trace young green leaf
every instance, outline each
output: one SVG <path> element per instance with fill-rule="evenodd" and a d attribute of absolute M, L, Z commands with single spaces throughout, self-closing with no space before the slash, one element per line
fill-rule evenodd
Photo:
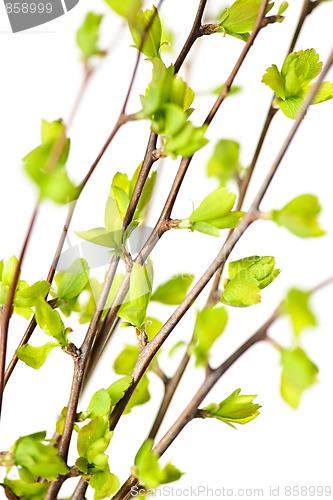
<path fill-rule="evenodd" d="M 44 500 L 49 487 L 49 483 L 26 482 L 21 479 L 13 480 L 6 477 L 4 480 L 4 485 L 10 489 L 17 497 L 27 500 Z"/>
<path fill-rule="evenodd" d="M 229 279 L 226 283 L 224 292 L 221 299 L 224 304 L 236 307 L 246 307 L 260 303 L 260 290 L 266 287 L 273 282 L 279 274 L 281 270 L 275 269 L 275 261 L 274 257 L 266 256 L 262 257 L 256 256 L 252 256 L 229 263 Z"/>
<path fill-rule="evenodd" d="M 142 0 L 105 0 L 106 2 L 111 8 L 116 13 L 130 21 L 135 17 L 137 13 L 140 9 L 142 5 Z"/>
<path fill-rule="evenodd" d="M 103 389 L 100 389 L 93 395 L 88 406 L 87 411 L 89 418 L 104 416 L 108 416 L 110 412 L 111 406 L 111 398 L 107 390 Z"/>
<path fill-rule="evenodd" d="M 66 135 L 66 128 L 62 121 L 58 120 L 53 122 L 42 121 L 42 140 L 41 145 L 36 148 L 23 158 L 24 167 L 29 177 L 34 181 L 38 188 L 40 197 L 45 199 L 49 199 L 57 203 L 64 204 L 76 199 L 79 193 L 79 188 L 75 187 L 68 177 L 65 167 L 68 158 L 70 146 L 70 141 Z"/>
<path fill-rule="evenodd" d="M 136 48 L 149 58 L 158 58 L 161 45 L 162 28 L 159 14 L 155 6 L 150 10 L 148 9 L 144 11 L 141 10 L 129 25 L 132 37 Z"/>
<path fill-rule="evenodd" d="M 226 9 L 220 21 L 220 26 L 219 31 L 241 39 L 245 41 L 249 38 L 249 32 L 253 29 L 261 4 L 261 0 L 237 0 L 227 9 Z M 266 14 L 270 11 L 274 4 L 269 0 L 266 10 Z"/>
<path fill-rule="evenodd" d="M 5 263 L 1 260 L 2 264 L 1 281 L 6 285 L 10 286 L 13 280 L 18 264 L 18 260 L 16 256 L 11 256 Z"/>
<path fill-rule="evenodd" d="M 50 289 L 50 284 L 46 281 L 40 281 L 35 283 L 31 286 L 27 286 L 20 289 L 20 282 L 14 298 L 14 305 L 17 307 L 29 307 L 35 305 L 40 299 L 45 297 L 48 293 Z"/>
<path fill-rule="evenodd" d="M 224 331 L 227 323 L 228 315 L 226 309 L 223 307 L 208 307 L 197 313 L 194 331 L 194 335 L 193 352 L 196 358 L 196 365 L 201 367 L 208 364 L 211 347 Z"/>
<path fill-rule="evenodd" d="M 240 145 L 235 141 L 221 139 L 216 144 L 213 153 L 208 162 L 207 167 L 207 173 L 209 177 L 217 177 L 223 187 L 228 183 L 227 182 L 239 175 L 241 168 L 239 159 L 240 151 Z"/>
<path fill-rule="evenodd" d="M 59 298 L 64 299 L 72 299 L 78 297 L 87 285 L 89 278 L 89 267 L 85 259 L 79 258 L 74 261 L 66 272 L 58 273 L 58 282 L 57 280 L 58 287 L 57 294 Z"/>
<path fill-rule="evenodd" d="M 138 263 L 134 263 L 132 270 L 130 282 L 130 289 L 124 301 L 120 307 L 117 314 L 120 317 L 132 324 L 139 330 L 143 328 L 146 316 L 146 311 L 151 297 L 153 276 L 153 268 L 150 258 L 144 266 L 142 266 Z"/>
<path fill-rule="evenodd" d="M 170 305 L 177 305 L 181 303 L 185 297 L 194 279 L 194 275 L 185 274 L 181 274 L 172 277 L 171 279 L 164 283 L 158 286 L 152 295 L 151 300 Z"/>
<path fill-rule="evenodd" d="M 135 458 L 135 465 L 132 469 L 133 475 L 138 478 L 139 482 L 147 489 L 153 488 L 157 488 L 159 485 L 175 481 L 181 478 L 182 474 L 177 468 L 170 463 L 162 468 L 159 464 L 159 458 L 152 452 L 153 440 L 148 439 L 143 444 L 139 450 Z"/>
<path fill-rule="evenodd" d="M 138 357 L 140 353 L 140 347 L 137 345 L 133 345 L 127 344 L 121 353 L 117 357 L 114 362 L 113 367 L 116 374 L 122 375 L 126 375 L 130 376 L 131 373 L 137 361 Z"/>
<path fill-rule="evenodd" d="M 110 397 L 111 401 L 111 406 L 113 406 L 117 404 L 123 397 L 126 392 L 132 384 L 134 379 L 130 376 L 127 375 L 123 377 L 116 381 L 108 387 L 107 391 Z"/>
<path fill-rule="evenodd" d="M 312 362 L 304 351 L 300 347 L 296 347 L 294 350 L 289 350 L 283 349 L 281 355 L 282 372 L 281 381 L 281 394 L 284 400 L 293 408 L 298 408 L 303 392 L 317 382 L 318 367 Z"/>
<path fill-rule="evenodd" d="M 195 127 L 191 122 L 186 122 L 185 126 L 174 136 L 167 137 L 165 141 L 164 148 L 165 154 L 169 155 L 174 158 L 178 156 L 187 157 L 191 157 L 196 152 L 207 144 L 208 140 L 204 136 L 207 129 L 207 125 L 203 125 L 199 127 Z"/>
<path fill-rule="evenodd" d="M 275 103 L 283 112 L 288 117 L 294 119 L 301 107 L 307 94 L 311 88 L 310 82 L 322 71 L 322 64 L 319 60 L 319 56 L 313 48 L 292 53 L 288 55 L 283 64 L 281 71 L 274 65 L 267 69 L 265 74 L 262 79 L 262 82 L 273 90 L 276 96 Z M 333 97 L 333 83 L 329 82 L 324 82 L 319 91 L 312 104 L 323 102 Z"/>
<path fill-rule="evenodd" d="M 37 477 L 41 477 L 50 480 L 56 480 L 59 474 L 60 475 L 66 474 L 69 470 L 63 459 L 58 456 L 58 450 L 51 444 L 44 445 L 46 433 L 42 432 L 18 438 L 13 448 L 13 452 L 16 464 L 25 468 L 32 474 Z"/>
<path fill-rule="evenodd" d="M 43 330 L 45 334 L 52 336 L 57 340 L 62 347 L 66 347 L 68 343 L 66 336 L 64 324 L 58 312 L 51 307 L 44 299 L 40 298 L 36 303 L 36 310 L 35 315 L 37 324 Z"/>
<path fill-rule="evenodd" d="M 95 463 L 101 457 L 104 462 L 105 458 L 99 456 L 104 454 L 109 444 L 113 433 L 108 430 L 108 420 L 104 417 L 98 416 L 93 418 L 89 423 L 80 429 L 78 433 L 77 446 L 79 456 L 87 459 L 88 463 Z"/>
<path fill-rule="evenodd" d="M 240 395 L 241 389 L 237 389 L 227 398 L 218 404 L 212 403 L 202 410 L 199 415 L 204 418 L 210 418 L 208 417 L 216 418 L 221 421 L 234 428 L 237 428 L 232 424 L 245 424 L 256 418 L 259 414 L 260 405 L 253 403 L 253 400 L 258 396 L 254 395 Z"/>
<path fill-rule="evenodd" d="M 93 12 L 88 12 L 82 24 L 78 30 L 76 36 L 76 40 L 79 47 L 81 51 L 83 60 L 85 61 L 89 60 L 92 56 L 99 56 L 105 53 L 98 48 L 100 25 L 104 16 Z"/>
<path fill-rule="evenodd" d="M 145 330 L 149 341 L 157 334 L 162 327 L 163 326 L 163 322 L 155 318 L 148 316 L 146 318 L 145 326 Z"/>
<path fill-rule="evenodd" d="M 322 236 L 324 232 L 317 219 L 321 211 L 321 207 L 316 196 L 309 194 L 305 194 L 299 196 L 292 200 L 279 210 L 273 210 L 269 215 L 272 220 L 278 225 L 286 227 L 289 231 L 298 236 L 305 238 Z"/>
<path fill-rule="evenodd" d="M 101 500 L 105 498 L 109 498 L 115 493 L 116 493 L 120 486 L 120 483 L 118 478 L 108 470 L 104 470 L 96 473 L 90 476 L 89 480 L 89 484 L 94 490 L 94 500 Z"/>
<path fill-rule="evenodd" d="M 315 316 L 310 306 L 310 293 L 299 290 L 294 288 L 289 290 L 285 302 L 285 309 L 290 318 L 295 336 L 299 337 L 301 333 L 304 329 L 314 327 L 318 324 Z"/>
<path fill-rule="evenodd" d="M 50 342 L 46 344 L 38 347 L 32 346 L 28 344 L 22 346 L 16 350 L 16 356 L 22 361 L 29 366 L 37 370 L 41 368 L 45 362 L 49 354 L 55 347 L 59 347 L 58 343 Z"/>

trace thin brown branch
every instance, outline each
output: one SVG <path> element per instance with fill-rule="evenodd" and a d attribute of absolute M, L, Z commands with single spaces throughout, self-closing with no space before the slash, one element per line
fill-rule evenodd
<path fill-rule="evenodd" d="M 5 384 L 5 370 L 8 334 L 9 325 L 12 313 L 13 303 L 17 285 L 19 280 L 20 272 L 27 248 L 30 239 L 37 215 L 39 207 L 39 203 L 37 203 L 33 212 L 25 238 L 22 247 L 18 260 L 17 266 L 10 286 L 7 299 L 0 316 L 0 419 L 1 417 L 2 403 Z"/>

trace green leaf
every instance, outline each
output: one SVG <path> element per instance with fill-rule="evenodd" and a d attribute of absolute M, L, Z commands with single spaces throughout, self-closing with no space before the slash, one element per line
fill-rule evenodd
<path fill-rule="evenodd" d="M 212 403 L 202 410 L 204 411 L 203 415 L 205 419 L 210 417 L 215 418 L 235 428 L 234 424 L 245 424 L 256 418 L 259 414 L 260 405 L 253 403 L 253 400 L 258 396 L 254 395 L 240 395 L 241 389 L 237 389 L 227 398 L 218 404 Z"/>
<path fill-rule="evenodd" d="M 151 297 L 153 276 L 153 267 L 150 259 L 148 259 L 147 263 L 143 266 L 136 262 L 134 263 L 131 274 L 130 285 L 129 291 L 124 301 L 120 307 L 117 314 L 120 317 L 132 324 L 138 329 L 142 329 L 145 321 L 147 308 Z"/>
<path fill-rule="evenodd" d="M 19 359 L 29 366 L 37 370 L 41 368 L 45 362 L 49 354 L 54 348 L 60 345 L 57 343 L 51 342 L 44 345 L 37 347 L 32 346 L 28 344 L 26 344 L 16 350 L 16 354 Z"/>
<path fill-rule="evenodd" d="M 282 368 L 281 387 L 281 394 L 284 400 L 293 408 L 298 408 L 303 392 L 317 382 L 318 367 L 312 362 L 304 351 L 299 347 L 297 347 L 293 350 L 289 350 L 283 349 L 281 357 Z"/>
<path fill-rule="evenodd" d="M 112 233 L 106 231 L 104 227 L 100 227 L 84 231 L 76 231 L 76 234 L 81 238 L 92 243 L 110 248 L 114 248 L 115 244 L 114 239 Z"/>
<path fill-rule="evenodd" d="M 252 30 L 254 26 L 261 4 L 261 0 L 236 0 L 225 12 L 220 22 L 220 27 L 225 30 L 229 34 L 234 36 L 237 34 L 246 34 Z M 273 7 L 273 3 L 269 2 L 266 9 L 266 14 Z"/>
<path fill-rule="evenodd" d="M 92 57 L 97 55 L 101 55 L 104 53 L 99 49 L 98 45 L 100 33 L 100 25 L 104 16 L 93 12 L 88 12 L 85 17 L 83 22 L 79 29 L 77 30 L 76 37 L 77 44 L 81 51 L 84 60 L 87 60 Z"/>
<path fill-rule="evenodd" d="M 218 188 L 207 196 L 201 203 L 198 208 L 194 210 L 189 218 L 191 222 L 205 222 L 209 223 L 213 220 L 223 216 L 227 214 L 231 211 L 235 201 L 236 195 L 224 188 Z"/>
<path fill-rule="evenodd" d="M 78 433 L 77 446 L 79 456 L 87 459 L 89 463 L 96 463 L 95 460 L 99 458 L 99 455 L 103 455 L 108 446 L 113 433 L 108 430 L 108 422 L 107 418 L 98 416 L 93 418 L 90 422 L 80 429 Z"/>
<path fill-rule="evenodd" d="M 174 67 L 171 65 L 168 69 L 158 57 L 151 60 L 153 65 L 152 79 L 147 88 L 144 96 L 141 96 L 142 110 L 142 114 L 149 117 L 155 113 L 168 101 L 171 91 L 172 84 L 174 79 Z"/>
<path fill-rule="evenodd" d="M 66 128 L 62 121 L 58 120 L 53 122 L 42 121 L 42 140 L 41 145 L 36 148 L 23 158 L 24 167 L 28 175 L 38 187 L 40 198 L 49 199 L 57 203 L 63 204 L 68 203 L 76 199 L 79 193 L 79 188 L 75 187 L 68 177 L 65 167 L 68 158 L 70 146 L 70 141 L 66 135 Z"/>
<path fill-rule="evenodd" d="M 66 272 L 58 273 L 59 278 L 58 285 L 58 289 L 57 293 L 59 298 L 66 299 L 72 299 L 78 297 L 87 285 L 89 278 L 89 267 L 85 259 L 79 258 L 74 261 Z"/>
<path fill-rule="evenodd" d="M 137 13 L 140 9 L 142 5 L 142 0 L 105 0 L 106 2 L 116 13 L 130 21 L 135 17 Z"/>
<path fill-rule="evenodd" d="M 127 375 L 123 377 L 116 381 L 108 387 L 107 391 L 110 397 L 111 401 L 111 406 L 115 405 L 122 399 L 126 392 L 132 384 L 133 383 L 133 379 L 132 377 Z"/>
<path fill-rule="evenodd" d="M 14 302 L 15 307 L 29 307 L 35 305 L 41 299 L 45 297 L 48 293 L 50 289 L 50 283 L 46 281 L 40 281 L 35 283 L 31 286 L 26 287 L 23 289 L 19 290 L 15 293 Z"/>
<path fill-rule="evenodd" d="M 17 480 L 12 480 L 6 477 L 4 480 L 4 485 L 8 487 L 17 497 L 22 498 L 26 500 L 44 500 L 49 486 L 49 484 L 45 483 L 29 483 L 22 480 L 21 479 Z"/>
<path fill-rule="evenodd" d="M 89 485 L 95 490 L 94 495 L 94 500 L 101 500 L 105 498 L 110 498 L 120 487 L 120 483 L 118 478 L 108 470 L 105 470 L 92 475 L 89 480 Z"/>
<path fill-rule="evenodd" d="M 179 156 L 186 157 L 191 157 L 196 152 L 207 144 L 208 140 L 204 136 L 207 129 L 207 125 L 203 125 L 199 127 L 195 127 L 191 122 L 187 122 L 183 128 L 174 136 L 167 138 L 165 142 L 164 147 L 165 154 L 175 157 Z"/>
<path fill-rule="evenodd" d="M 179 274 L 181 275 L 176 275 L 166 282 L 158 286 L 152 295 L 151 300 L 170 305 L 177 305 L 181 303 L 187 294 L 188 290 L 192 283 L 194 279 L 194 275 L 184 274 Z"/>
<path fill-rule="evenodd" d="M 132 37 L 136 48 L 149 58 L 159 57 L 159 53 L 161 45 L 162 28 L 159 14 L 155 6 L 150 10 L 140 11 L 135 18 L 129 25 Z M 142 44 L 143 38 L 144 40 L 143 47 Z"/>
<path fill-rule="evenodd" d="M 116 374 L 123 375 L 130 375 L 137 361 L 140 351 L 140 347 L 137 345 L 133 345 L 127 344 L 123 350 L 117 357 L 114 362 L 113 367 Z"/>
<path fill-rule="evenodd" d="M 283 99 L 286 97 L 284 87 L 284 81 L 280 72 L 275 64 L 274 64 L 266 70 L 266 72 L 262 78 L 262 83 L 263 83 L 271 88 L 277 96 Z"/>
<path fill-rule="evenodd" d="M 52 444 L 45 445 L 43 442 L 46 436 L 46 432 L 42 432 L 22 437 L 17 440 L 14 446 L 13 452 L 16 464 L 26 468 L 31 473 L 36 476 L 51 480 L 56 480 L 58 476 L 66 474 L 69 470 L 63 459 L 58 456 L 58 451 Z"/>
<path fill-rule="evenodd" d="M 157 334 L 162 327 L 164 323 L 155 318 L 148 316 L 146 318 L 145 326 L 145 330 L 149 341 Z"/>
<path fill-rule="evenodd" d="M 13 256 L 12 256 L 4 264 L 2 260 L 2 273 L 1 281 L 6 285 L 10 286 L 14 278 L 15 273 L 18 265 L 18 261 L 17 257 Z"/>
<path fill-rule="evenodd" d="M 36 310 L 35 315 L 37 323 L 44 332 L 46 334 L 55 338 L 59 343 L 64 348 L 68 343 L 65 332 L 65 327 L 63 322 L 58 312 L 51 307 L 44 299 L 39 299 L 36 305 Z"/>
<path fill-rule="evenodd" d="M 163 468 L 159 465 L 159 458 L 152 452 L 153 440 L 147 439 L 140 448 L 135 458 L 135 465 L 132 470 L 133 475 L 138 478 L 140 483 L 147 489 L 156 488 L 160 485 L 178 480 L 183 474 L 174 466 L 170 463 Z"/>
<path fill-rule="evenodd" d="M 286 311 L 290 318 L 295 336 L 299 337 L 302 331 L 307 328 L 316 326 L 317 322 L 316 318 L 310 306 L 310 294 L 311 293 L 296 289 L 289 289 L 285 302 Z"/>
<path fill-rule="evenodd" d="M 89 418 L 104 416 L 108 416 L 110 412 L 111 406 L 111 398 L 108 391 L 104 389 L 100 389 L 93 395 L 88 406 L 87 411 Z"/>
<path fill-rule="evenodd" d="M 219 237 L 220 234 L 218 229 L 215 225 L 205 222 L 201 221 L 203 222 L 194 222 L 190 228 L 191 230 L 195 230 L 202 233 L 217 237 Z"/>
<path fill-rule="evenodd" d="M 270 216 L 274 222 L 281 226 L 286 227 L 289 231 L 302 238 L 323 236 L 324 232 L 320 226 L 317 218 L 321 211 L 321 207 L 316 196 L 309 194 L 305 194 L 299 196 L 292 200 L 279 210 L 273 210 L 270 214 Z"/>
<path fill-rule="evenodd" d="M 196 366 L 202 366 L 207 365 L 209 359 L 211 347 L 224 331 L 227 323 L 228 315 L 226 309 L 223 307 L 208 307 L 197 313 L 194 331 L 194 343 L 193 352 L 196 358 Z"/>
<path fill-rule="evenodd" d="M 277 99 L 276 101 L 282 111 L 288 118 L 295 119 L 302 106 L 304 99 L 301 97 L 289 97 L 284 100 L 280 99 Z"/>
<path fill-rule="evenodd" d="M 271 284 L 281 271 L 275 268 L 275 257 L 267 256 L 262 257 L 258 256 L 251 256 L 236 261 L 230 262 L 228 267 L 229 275 L 229 279 L 226 285 L 220 302 L 237 307 L 245 307 L 256 304 L 260 302 L 260 290 Z"/>
<path fill-rule="evenodd" d="M 127 414 L 131 412 L 131 411 L 134 407 L 142 405 L 148 402 L 151 398 L 149 390 L 149 380 L 146 374 L 141 379 L 139 383 L 133 393 L 124 413 Z"/>
<path fill-rule="evenodd" d="M 246 271 L 241 271 L 237 276 L 229 281 L 224 290 L 221 300 L 221 302 L 227 305 L 237 307 L 246 307 L 260 303 L 260 289 L 257 280 L 253 277 Z"/>
<path fill-rule="evenodd" d="M 312 104 L 317 104 L 323 102 L 324 102 L 333 98 L 333 82 L 323 82 L 320 87 L 319 90 L 316 95 L 312 102 Z"/>
<path fill-rule="evenodd" d="M 208 177 L 217 177 L 223 187 L 230 180 L 239 174 L 241 168 L 239 160 L 240 146 L 236 141 L 221 139 L 216 144 L 213 153 L 208 162 L 207 167 L 207 171 Z"/>

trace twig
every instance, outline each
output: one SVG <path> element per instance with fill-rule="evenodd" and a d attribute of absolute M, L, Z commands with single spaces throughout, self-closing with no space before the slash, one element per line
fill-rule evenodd
<path fill-rule="evenodd" d="M 0 390 L 0 419 L 1 417 L 3 394 L 5 383 L 5 369 L 7 346 L 9 324 L 12 313 L 12 308 L 17 285 L 19 278 L 20 272 L 27 248 L 32 232 L 39 208 L 39 203 L 37 203 L 33 212 L 29 225 L 18 260 L 17 266 L 9 289 L 8 296 L 0 317 Z"/>

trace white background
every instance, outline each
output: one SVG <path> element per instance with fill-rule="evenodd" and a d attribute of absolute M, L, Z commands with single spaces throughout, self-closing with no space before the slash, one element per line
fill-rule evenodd
<path fill-rule="evenodd" d="M 262 413 L 255 421 L 235 431 L 217 421 L 193 421 L 166 453 L 164 459 L 170 459 L 187 474 L 174 486 L 178 488 L 201 485 L 217 488 L 264 488 L 268 497 L 269 487 L 280 485 L 280 498 L 284 498 L 283 485 L 329 485 L 332 475 L 329 457 L 332 446 L 332 335 L 331 308 L 332 288 L 317 294 L 312 301 L 321 326 L 304 335 L 304 348 L 320 369 L 319 383 L 305 394 L 298 412 L 291 410 L 279 396 L 279 355 L 270 345 L 257 345 L 231 369 L 209 395 L 207 402 L 220 401 L 240 386 L 244 393 L 257 394 Z M 82 79 L 82 70 L 74 41 L 75 31 L 88 9 L 109 12 L 104 2 L 86 0 L 65 16 L 39 28 L 15 35 L 10 33 L 4 7 L 0 4 L 0 47 L 1 59 L 0 104 L 1 226 L 0 259 L 18 253 L 34 206 L 36 191 L 22 172 L 20 159 L 39 143 L 40 120 L 67 119 Z M 268 222 L 253 225 L 232 254 L 233 259 L 255 254 L 275 256 L 282 274 L 262 295 L 262 304 L 248 309 L 231 310 L 228 329 L 216 346 L 213 364 L 222 361 L 266 320 L 290 286 L 311 287 L 332 274 L 331 258 L 333 246 L 332 228 L 332 101 L 311 108 L 263 202 L 262 209 L 280 208 L 294 196 L 307 192 L 319 194 L 323 207 L 321 221 L 328 234 L 321 239 L 301 240 Z M 265 69 L 273 63 L 281 67 L 302 3 L 295 0 L 287 12 L 286 21 L 281 25 L 270 26 L 261 33 L 235 82 L 243 87 L 243 93 L 227 100 L 208 131 L 209 145 L 195 156 L 173 212 L 175 218 L 186 217 L 196 203 L 218 185 L 205 177 L 205 163 L 217 138 L 233 138 L 241 143 L 243 165 L 249 163 L 271 99 L 271 91 L 260 82 Z M 113 126 L 122 103 L 135 58 L 129 35 L 117 31 L 121 20 L 111 15 L 103 25 L 103 47 L 111 46 L 109 55 L 94 77 L 71 129 L 72 148 L 68 167 L 71 177 L 79 182 L 83 178 Z M 67 401 L 72 370 L 71 359 L 54 351 L 39 373 L 19 363 L 7 387 L 1 424 L 1 449 L 7 449 L 18 436 L 45 429 L 52 435 L 57 415 Z M 122 129 L 104 157 L 80 199 L 70 230 L 71 245 L 81 242 L 73 232 L 102 225 L 104 205 L 112 177 L 117 170 L 133 173 L 143 156 L 150 126 L 136 123 Z M 153 254 L 156 285 L 178 272 L 193 272 L 198 279 L 221 247 L 222 239 L 179 231 L 165 235 Z M 216 35 L 199 41 L 192 52 L 187 77 L 195 91 L 204 91 L 225 82 L 243 46 L 241 41 Z M 136 451 L 152 421 L 162 393 L 161 382 L 151 379 L 155 396 L 149 405 L 136 409 L 121 421 L 109 451 L 111 470 L 125 480 Z M 30 282 L 45 278 L 64 222 L 66 208 L 43 203 L 23 267 L 23 278 Z M 327 2 L 308 18 L 296 49 L 315 48 L 324 62 L 331 48 L 333 4 Z M 246 203 L 250 202 L 293 123 L 279 112 L 275 119 L 260 157 Z M 190 29 L 198 2 L 189 0 L 165 0 L 161 14 L 167 25 L 177 32 L 175 55 L 180 49 Z M 115 378 L 110 365 L 123 342 L 132 340 L 132 333 L 122 329 L 115 338 L 84 398 L 82 409 L 95 389 L 108 386 Z M 168 414 L 160 436 L 179 414 L 202 379 L 203 373 L 190 369 Z M 150 211 L 150 225 L 156 220 L 178 165 L 170 161 L 159 167 L 159 192 Z M 138 110 L 138 94 L 143 92 L 151 73 L 150 63 L 142 62 L 129 110 Z M 194 319 L 191 312 L 172 333 L 169 346 L 177 340 L 190 338 Z M 271 334 L 284 345 L 289 345 L 291 339 L 289 322 L 283 318 L 272 327 Z M 15 319 L 11 324 L 8 352 L 11 356 L 25 329 L 25 320 Z M 213 97 L 197 97 L 193 119 L 199 125 L 213 103 Z M 74 328 L 73 341 L 80 345 L 86 329 L 71 319 L 65 324 Z M 210 0 L 207 20 L 213 20 L 225 3 Z M 173 308 L 152 306 L 150 312 L 166 320 Z M 180 353 L 171 362 L 165 357 L 164 366 L 170 375 L 180 358 Z M 40 345 L 46 338 L 36 331 L 31 344 Z M 205 302 L 206 291 L 198 302 L 198 307 Z"/>

